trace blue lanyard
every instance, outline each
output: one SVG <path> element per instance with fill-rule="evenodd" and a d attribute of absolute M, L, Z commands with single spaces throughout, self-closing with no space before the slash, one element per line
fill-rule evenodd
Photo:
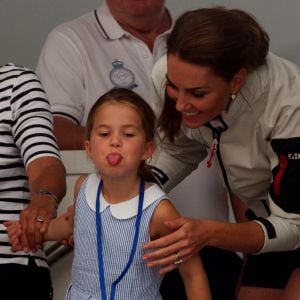
<path fill-rule="evenodd" d="M 107 299 L 104 270 L 102 241 L 101 224 L 100 201 L 100 196 L 103 184 L 102 180 L 101 180 L 98 187 L 96 198 L 96 218 L 97 240 L 98 266 L 101 294 L 102 300 L 107 300 Z M 122 280 L 131 265 L 136 251 L 139 233 L 140 229 L 140 224 L 142 215 L 144 196 L 144 181 L 145 180 L 141 179 L 139 191 L 139 196 L 138 211 L 135 224 L 135 232 L 132 246 L 128 261 L 125 267 L 119 276 L 112 284 L 110 298 L 108 299 L 113 300 L 115 296 L 115 292 L 117 284 Z"/>

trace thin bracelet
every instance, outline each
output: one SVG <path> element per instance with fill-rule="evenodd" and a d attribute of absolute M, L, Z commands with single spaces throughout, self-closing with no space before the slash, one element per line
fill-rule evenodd
<path fill-rule="evenodd" d="M 54 199 L 55 203 L 55 207 L 57 210 L 59 203 L 59 201 L 57 196 L 53 192 L 43 189 L 41 189 L 37 191 L 33 196 L 36 195 L 47 195 Z"/>

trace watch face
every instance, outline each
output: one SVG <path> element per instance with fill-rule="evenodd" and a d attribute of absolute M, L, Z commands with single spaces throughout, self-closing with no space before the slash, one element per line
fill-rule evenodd
<path fill-rule="evenodd" d="M 131 89 L 135 87 L 137 87 L 137 85 L 135 82 L 135 78 L 134 73 L 130 70 L 126 68 L 123 67 L 123 62 L 118 60 L 116 60 L 112 63 L 113 67 L 113 68 L 110 73 L 110 79 L 114 87 L 121 87 Z"/>

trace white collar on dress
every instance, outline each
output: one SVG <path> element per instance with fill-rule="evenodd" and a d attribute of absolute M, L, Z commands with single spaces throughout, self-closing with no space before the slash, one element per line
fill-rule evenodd
<path fill-rule="evenodd" d="M 100 201 L 100 212 L 104 211 L 108 207 L 110 207 L 111 214 L 118 219 L 127 219 L 133 217 L 137 214 L 138 202 L 139 198 L 137 194 L 137 196 L 124 202 L 117 204 L 109 204 L 104 198 L 101 192 Z M 85 194 L 87 202 L 90 208 L 94 211 L 96 210 L 95 205 L 96 207 L 96 196 L 99 183 L 101 179 L 98 174 L 95 173 L 88 176 L 86 184 L 86 194 Z M 166 194 L 162 190 L 157 184 L 153 184 L 145 190 L 144 199 L 143 210 L 150 205 L 155 201 L 159 199 L 165 199 L 167 198 Z"/>

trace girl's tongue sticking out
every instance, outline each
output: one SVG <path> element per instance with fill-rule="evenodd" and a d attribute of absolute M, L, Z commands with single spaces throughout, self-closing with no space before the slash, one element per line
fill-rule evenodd
<path fill-rule="evenodd" d="M 107 158 L 108 163 L 112 166 L 116 166 L 117 165 L 121 162 L 122 158 L 122 156 L 118 153 L 112 153 L 108 155 Z"/>

